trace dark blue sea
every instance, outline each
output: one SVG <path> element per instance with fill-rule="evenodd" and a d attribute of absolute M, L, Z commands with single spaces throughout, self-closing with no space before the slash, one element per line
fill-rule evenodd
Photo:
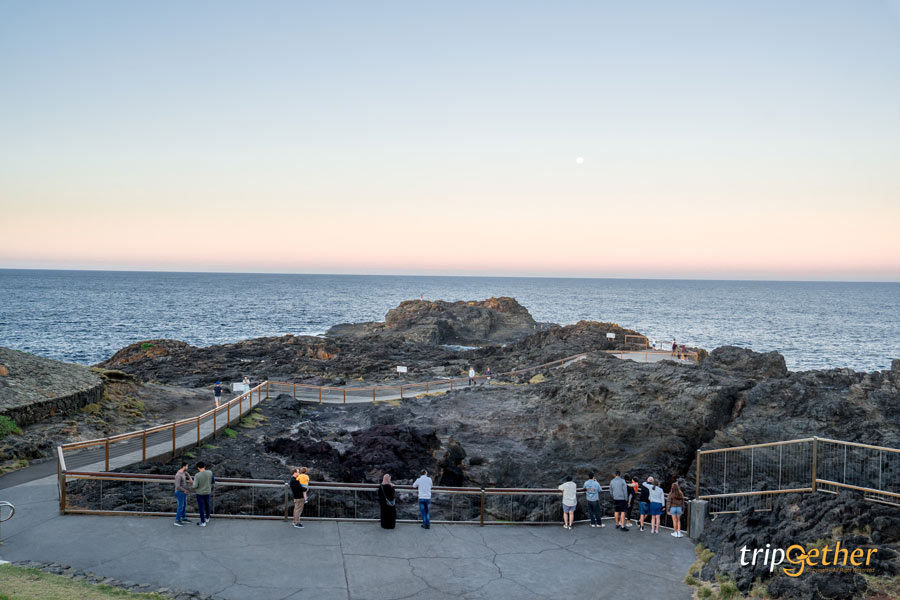
<path fill-rule="evenodd" d="M 710 349 L 729 344 L 782 352 L 792 370 L 844 367 L 868 371 L 890 368 L 891 359 L 900 357 L 900 283 L 781 282 L 393 276 L 234 274 L 19 270 L 0 270 L 0 345 L 56 359 L 83 364 L 96 364 L 132 342 L 155 338 L 172 338 L 201 346 L 283 334 L 320 334 L 336 323 L 382 320 L 386 312 L 403 300 L 418 298 L 453 300 L 483 299 L 493 296 L 513 296 L 539 321 L 569 324 L 584 319 L 615 322 L 661 340 L 672 340 Z"/>

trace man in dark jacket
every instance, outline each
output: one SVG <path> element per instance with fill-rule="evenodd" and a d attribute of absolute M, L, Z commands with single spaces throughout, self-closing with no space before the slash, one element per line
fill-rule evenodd
<path fill-rule="evenodd" d="M 289 483 L 293 497 L 294 502 L 293 515 L 293 527 L 298 528 L 304 528 L 300 522 L 300 518 L 304 505 L 306 499 L 307 487 L 300 482 L 300 469 L 294 468 L 291 473 L 291 477 Z"/>

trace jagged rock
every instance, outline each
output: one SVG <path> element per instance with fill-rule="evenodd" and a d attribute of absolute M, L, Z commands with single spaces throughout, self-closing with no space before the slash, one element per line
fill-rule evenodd
<path fill-rule="evenodd" d="M 477 345 L 489 343 L 508 343 L 525 337 L 538 330 L 538 324 L 524 307 L 513 298 L 501 297 L 481 301 L 455 302 L 415 300 L 405 301 L 387 313 L 384 323 L 343 324 L 334 326 L 327 331 L 327 336 L 373 336 L 397 338 L 418 343 L 437 344 Z"/>
<path fill-rule="evenodd" d="M 706 363 L 707 368 L 716 368 L 739 372 L 744 375 L 762 378 L 774 378 L 787 376 L 788 372 L 784 358 L 781 354 L 773 351 L 763 354 L 747 349 L 733 346 L 724 346 L 715 349 L 710 353 Z"/>

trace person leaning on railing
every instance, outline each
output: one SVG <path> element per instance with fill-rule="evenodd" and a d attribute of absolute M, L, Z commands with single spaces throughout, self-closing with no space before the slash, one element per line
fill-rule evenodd
<path fill-rule="evenodd" d="M 289 484 L 293 498 L 293 528 L 303 528 L 303 524 L 299 522 L 307 496 L 309 478 L 307 474 L 307 467 L 297 468 L 292 469 Z"/>

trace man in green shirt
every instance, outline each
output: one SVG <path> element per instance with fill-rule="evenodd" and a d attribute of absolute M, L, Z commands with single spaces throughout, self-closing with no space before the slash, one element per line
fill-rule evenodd
<path fill-rule="evenodd" d="M 198 461 L 197 466 L 198 471 L 193 480 L 192 486 L 196 494 L 200 519 L 198 526 L 205 527 L 210 518 L 210 496 L 214 479 L 213 473 L 206 469 L 206 464 Z"/>

